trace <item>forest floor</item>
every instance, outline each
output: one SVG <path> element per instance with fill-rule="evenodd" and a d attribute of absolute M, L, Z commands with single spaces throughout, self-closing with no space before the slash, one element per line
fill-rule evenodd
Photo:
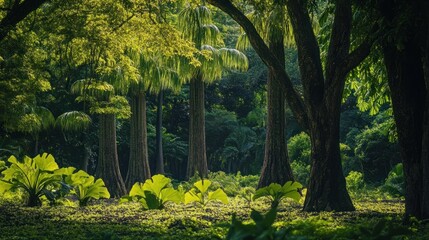
<path fill-rule="evenodd" d="M 238 219 L 249 220 L 250 207 L 263 212 L 267 211 L 269 204 L 261 200 L 249 204 L 243 198 L 230 198 L 230 203 L 226 205 L 218 203 L 209 203 L 205 208 L 195 205 L 184 205 L 168 204 L 163 210 L 152 210 L 144 211 L 138 203 L 128 203 L 120 204 L 115 200 L 100 200 L 86 207 L 81 208 L 74 206 L 43 206 L 39 208 L 28 208 L 6 201 L 0 202 L 0 239 L 183 239 L 224 239 L 230 226 L 232 215 L 236 214 Z M 337 213 L 333 212 L 309 213 L 301 211 L 301 204 L 289 201 L 284 201 L 279 205 L 278 214 L 273 227 L 287 229 L 289 239 L 380 239 L 375 237 L 388 235 L 402 228 L 402 218 L 404 211 L 404 201 L 396 200 L 372 201 L 354 201 L 357 211 L 353 212 Z M 415 222 L 406 228 L 410 230 L 405 239 L 429 239 L 429 223 L 424 224 Z M 385 224 L 376 224 L 383 221 Z"/>

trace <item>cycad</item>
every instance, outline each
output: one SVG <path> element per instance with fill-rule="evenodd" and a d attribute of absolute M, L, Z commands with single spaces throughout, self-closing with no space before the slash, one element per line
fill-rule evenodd
<path fill-rule="evenodd" d="M 223 44 L 220 36 L 219 29 L 212 23 L 210 11 L 207 6 L 201 5 L 196 7 L 188 6 L 179 14 L 179 25 L 185 37 L 194 42 L 196 47 L 200 50 L 201 55 L 200 58 L 201 66 L 191 69 L 192 75 L 190 82 L 190 116 L 189 139 L 189 155 L 187 169 L 187 177 L 193 176 L 195 172 L 199 172 L 202 177 L 206 177 L 208 172 L 206 155 L 205 134 L 204 97 L 204 83 L 210 83 L 221 78 L 225 69 L 240 70 L 247 70 L 247 59 L 244 54 L 234 49 L 223 48 L 219 49 L 215 47 Z"/>

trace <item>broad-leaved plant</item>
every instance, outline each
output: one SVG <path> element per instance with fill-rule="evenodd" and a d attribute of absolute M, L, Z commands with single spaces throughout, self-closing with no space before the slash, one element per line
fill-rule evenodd
<path fill-rule="evenodd" d="M 270 198 L 272 204 L 270 205 L 273 207 L 277 207 L 281 200 L 285 198 L 290 198 L 296 201 L 297 203 L 300 199 L 302 195 L 298 191 L 304 186 L 298 182 L 287 181 L 282 187 L 280 184 L 275 183 L 271 183 L 269 186 L 258 189 L 253 197 L 253 200 L 255 200 L 262 197 L 266 197 Z"/>
<path fill-rule="evenodd" d="M 225 204 L 228 204 L 228 198 L 226 194 L 222 189 L 218 188 L 217 190 L 213 191 L 208 191 L 209 188 L 212 183 L 209 179 L 204 179 L 194 183 L 194 187 L 185 194 L 185 204 L 187 204 L 193 202 L 197 202 L 204 206 L 209 202 L 212 201 L 220 201 Z"/>
<path fill-rule="evenodd" d="M 41 202 L 40 198 L 49 188 L 58 184 L 61 182 L 61 174 L 56 172 L 59 168 L 53 156 L 46 153 L 44 153 L 33 158 L 26 156 L 24 157 L 23 162 L 18 161 L 15 156 L 11 156 L 8 160 L 10 167 L 0 173 L 4 176 L 0 181 L 0 193 L 10 190 L 21 189 L 26 192 L 28 197 L 27 202 L 27 206 L 40 206 Z"/>
<path fill-rule="evenodd" d="M 145 183 L 135 183 L 131 189 L 128 196 L 121 197 L 121 202 L 134 201 L 139 201 L 142 205 L 144 209 L 163 209 L 166 202 L 173 202 L 178 203 L 182 202 L 183 198 L 183 194 L 172 187 L 170 179 L 161 174 L 153 176 L 145 181 Z"/>
<path fill-rule="evenodd" d="M 95 180 L 94 176 L 92 176 L 84 171 L 80 170 L 78 172 L 65 176 L 65 183 L 73 187 L 72 193 L 76 195 L 79 201 L 79 206 L 86 206 L 90 200 L 95 199 L 106 198 L 110 198 L 110 194 L 104 183 L 104 182 L 101 178 L 96 180 Z"/>

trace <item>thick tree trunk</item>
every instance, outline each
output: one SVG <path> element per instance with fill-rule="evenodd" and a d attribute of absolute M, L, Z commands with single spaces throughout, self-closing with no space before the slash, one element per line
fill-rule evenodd
<path fill-rule="evenodd" d="M 293 180 L 293 176 L 288 157 L 286 140 L 285 135 L 285 99 L 279 83 L 279 81 L 274 80 L 275 76 L 272 70 L 269 69 L 267 86 L 268 102 L 268 111 L 266 131 L 265 151 L 264 160 L 261 172 L 261 176 L 258 184 L 258 188 L 267 186 L 271 183 L 278 183 L 282 185 L 286 182 Z M 281 64 L 285 65 L 284 46 L 283 39 L 271 39 L 270 46 L 270 50 L 274 53 Z"/>
<path fill-rule="evenodd" d="M 156 131 L 156 173 L 159 174 L 165 174 L 164 167 L 163 151 L 162 140 L 162 125 L 163 127 L 162 121 L 162 117 L 163 97 L 163 92 L 162 90 L 158 93 L 157 110 Z"/>
<path fill-rule="evenodd" d="M 392 44 L 386 44 L 383 49 L 385 62 L 388 74 L 389 85 L 392 98 L 392 105 L 398 134 L 398 138 L 401 149 L 401 155 L 403 159 L 404 172 L 406 185 L 405 218 L 412 216 L 416 217 L 420 219 L 429 217 L 429 212 L 423 213 L 423 205 L 427 205 L 427 202 L 423 202 L 423 192 L 426 191 L 423 184 L 423 177 L 424 165 L 422 164 L 424 147 L 423 139 L 428 137 L 423 135 L 424 129 L 424 118 L 428 106 L 425 104 L 427 91 L 424 80 L 423 72 L 418 43 L 409 40 L 404 43 L 404 48 L 400 51 Z"/>
<path fill-rule="evenodd" d="M 342 170 L 339 143 L 339 124 L 340 108 L 338 104 L 336 107 L 324 108 L 322 107 L 310 122 L 311 154 L 311 158 L 312 164 L 311 166 L 310 181 L 304 205 L 304 211 L 351 211 L 355 210 L 349 195 L 346 189 L 346 182 Z"/>
<path fill-rule="evenodd" d="M 130 102 L 132 114 L 131 118 L 130 127 L 130 155 L 127 175 L 126 179 L 125 184 L 129 191 L 135 182 L 143 182 L 147 179 L 151 177 L 149 166 L 148 157 L 147 132 L 146 105 L 146 101 L 145 94 L 146 93 L 142 92 L 135 96 L 132 96 Z"/>
<path fill-rule="evenodd" d="M 99 153 L 96 173 L 96 177 L 102 178 L 112 197 L 120 197 L 126 194 L 126 190 L 124 182 L 119 168 L 119 164 L 117 151 L 116 138 L 116 122 L 115 115 L 111 114 L 103 114 L 99 116 L 100 121 L 99 128 Z"/>
<path fill-rule="evenodd" d="M 189 139 L 189 152 L 186 177 L 189 178 L 193 176 L 197 171 L 201 177 L 207 177 L 208 171 L 206 154 L 205 135 L 205 125 L 204 92 L 204 82 L 202 81 L 202 77 L 200 73 L 197 73 L 195 77 L 191 80 L 190 87 L 190 116 Z"/>
<path fill-rule="evenodd" d="M 427 203 L 422 205 L 422 219 L 429 219 L 429 157 L 429 2 L 426 1 L 422 9 L 424 9 L 424 18 L 426 27 L 424 27 L 426 30 L 424 45 L 422 49 L 423 55 L 423 67 L 426 89 L 426 101 L 424 118 L 423 123 L 423 129 L 422 152 L 423 176 L 423 186 L 425 186 L 422 194 L 423 196 L 422 203 Z"/>

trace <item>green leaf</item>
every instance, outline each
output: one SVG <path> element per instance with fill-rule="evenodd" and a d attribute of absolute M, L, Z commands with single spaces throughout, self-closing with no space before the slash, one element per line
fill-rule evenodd
<path fill-rule="evenodd" d="M 201 193 L 199 197 L 195 191 L 195 189 L 192 189 L 186 193 L 185 194 L 185 204 L 188 204 L 192 202 L 201 202 L 199 203 L 203 204 L 202 200 L 202 196 Z"/>
<path fill-rule="evenodd" d="M 159 174 L 158 174 L 149 179 L 147 179 L 144 184 L 143 186 L 143 190 L 152 192 L 155 196 L 159 196 L 163 188 L 167 187 L 168 184 L 170 184 L 171 180 L 163 175 Z"/>
<path fill-rule="evenodd" d="M 14 185 L 10 183 L 2 180 L 0 180 L 0 194 L 2 194 L 7 191 L 11 189 L 13 186 Z"/>
<path fill-rule="evenodd" d="M 143 184 L 138 182 L 136 182 L 132 187 L 129 193 L 129 196 L 133 197 L 136 196 L 144 197 L 145 195 L 143 188 Z"/>
<path fill-rule="evenodd" d="M 172 188 L 166 188 L 161 191 L 160 198 L 161 198 L 163 203 L 168 202 L 166 201 L 171 201 L 177 203 L 178 203 L 182 202 L 182 194 L 178 191 Z"/>
<path fill-rule="evenodd" d="M 225 204 L 228 204 L 228 198 L 226 194 L 223 190 L 220 188 L 213 192 L 209 192 L 208 196 L 208 200 L 218 200 Z"/>
<path fill-rule="evenodd" d="M 38 155 L 37 156 L 33 158 L 34 163 L 37 167 L 38 168 L 45 171 L 53 171 L 59 169 L 59 167 L 54 158 L 52 155 L 45 153 Z"/>
<path fill-rule="evenodd" d="M 211 184 L 211 181 L 207 179 L 203 180 L 197 181 L 199 182 L 194 183 L 194 185 L 202 194 L 206 193 L 206 192 Z"/>
<path fill-rule="evenodd" d="M 145 191 L 145 207 L 148 209 L 161 209 L 163 206 L 159 199 L 156 195 L 149 191 Z"/>

